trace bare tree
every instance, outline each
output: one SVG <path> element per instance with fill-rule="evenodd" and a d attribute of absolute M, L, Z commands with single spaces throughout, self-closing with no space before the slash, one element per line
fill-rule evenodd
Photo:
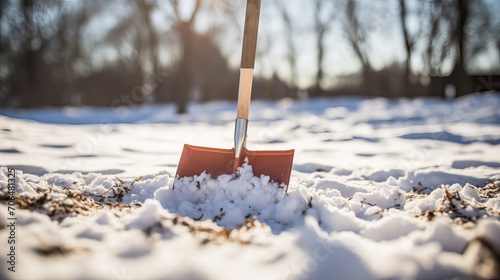
<path fill-rule="evenodd" d="M 157 4 L 154 2 L 143 1 L 139 1 L 129 0 L 136 4 L 140 19 L 144 24 L 146 28 L 148 34 L 148 38 L 146 46 L 148 57 L 149 55 L 149 71 L 151 71 L 152 76 L 155 77 L 159 74 L 159 68 L 158 51 L 159 45 L 156 31 L 153 25 L 152 18 L 152 12 L 157 8 Z M 143 86 L 142 93 L 146 99 L 153 101 L 156 87 L 154 87 L 147 83 L 148 86 Z"/>
<path fill-rule="evenodd" d="M 313 91 L 313 96 L 318 96 L 322 95 L 323 90 L 321 84 L 323 80 L 324 76 L 324 68 L 325 42 L 325 36 L 331 27 L 335 14 L 335 9 L 329 9 L 324 5 L 330 1 L 322 0 L 314 0 L 314 25 L 316 37 L 317 51 L 317 55 L 316 59 L 317 65 L 317 71 L 315 81 L 315 87 Z"/>
<path fill-rule="evenodd" d="M 451 39 L 450 33 L 445 31 L 445 26 L 449 26 L 453 20 L 452 17 L 453 13 L 449 12 L 452 10 L 448 2 L 443 2 L 439 0 L 423 3 L 427 8 L 422 9 L 420 17 L 424 19 L 425 29 L 425 50 L 423 53 L 422 57 L 424 64 L 423 74 L 429 76 L 442 75 L 441 63 L 446 57 L 446 44 L 443 42 L 449 42 Z"/>
<path fill-rule="evenodd" d="M 283 1 L 279 1 L 278 6 L 281 12 L 281 15 L 285 26 L 286 32 L 285 32 L 288 51 L 287 55 L 288 61 L 290 65 L 290 78 L 291 98 L 298 98 L 297 76 L 298 78 L 297 71 L 297 66 L 296 60 L 297 56 L 297 52 L 294 41 L 294 27 L 293 22 L 287 10 L 287 4 Z"/>
<path fill-rule="evenodd" d="M 450 75 L 449 82 L 455 86 L 458 95 L 462 95 L 474 90 L 473 86 L 474 82 L 470 76 L 473 64 L 477 55 L 486 50 L 491 42 L 496 40 L 491 22 L 491 12 L 482 0 L 471 1 L 459 0 L 450 1 L 436 0 L 429 3 L 424 12 L 427 14 L 427 33 L 424 38 L 427 46 L 423 56 L 425 68 L 424 72 L 429 73 L 430 76 L 439 76 Z M 443 85 L 438 85 L 434 90 L 434 95 L 441 94 Z M 446 61 L 451 62 L 453 66 L 452 69 L 445 69 Z"/>
<path fill-rule="evenodd" d="M 373 94 L 372 81 L 371 77 L 372 77 L 373 72 L 367 53 L 368 46 L 367 39 L 367 34 L 365 28 L 363 28 L 358 20 L 358 17 L 356 11 L 356 1 L 348 1 L 346 7 L 346 11 L 347 19 L 344 25 L 344 29 L 349 43 L 362 66 L 363 89 L 367 95 Z"/>
<path fill-rule="evenodd" d="M 179 62 L 179 76 L 177 92 L 177 113 L 182 114 L 187 112 L 186 108 L 194 79 L 193 80 L 194 59 L 196 51 L 195 50 L 195 33 L 193 29 L 195 19 L 201 7 L 201 0 L 196 0 L 195 6 L 187 20 L 182 19 L 180 13 L 179 0 L 170 0 L 174 13 L 174 18 L 176 22 L 174 27 L 180 37 L 181 41 L 182 56 Z"/>
<path fill-rule="evenodd" d="M 410 88 L 412 71 L 411 70 L 411 63 L 412 55 L 414 48 L 416 40 L 416 36 L 412 37 L 408 29 L 407 20 L 407 13 L 406 0 L 399 0 L 400 8 L 400 19 L 405 47 L 406 53 L 405 78 L 403 82 L 403 86 L 402 91 L 409 95 Z"/>
<path fill-rule="evenodd" d="M 68 104 L 75 74 L 72 62 L 80 56 L 81 33 L 89 18 L 89 11 L 86 4 L 82 4 L 74 9 L 68 9 L 63 1 L 32 1 L 28 0 L 15 4 L 3 0 L 1 21 L 2 31 L 0 60 L 3 66 L 7 68 L 7 74 L 0 77 L 2 83 L 0 96 L 2 105 L 9 105 L 27 107 L 50 105 L 56 106 Z"/>

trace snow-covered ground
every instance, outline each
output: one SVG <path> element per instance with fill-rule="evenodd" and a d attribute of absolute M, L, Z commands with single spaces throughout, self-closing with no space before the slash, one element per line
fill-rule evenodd
<path fill-rule="evenodd" d="M 173 188 L 177 163 L 184 143 L 210 147 L 231 148 L 236 103 L 191 104 L 187 115 L 177 116 L 173 105 L 110 109 L 78 108 L 0 111 L 0 249 L 0 278 L 23 279 L 407 279 L 466 279 L 499 277 L 500 225 L 500 93 L 482 93 L 451 100 L 433 99 L 334 98 L 304 101 L 252 102 L 247 148 L 255 150 L 295 149 L 294 165 L 288 193 L 265 177 L 254 177 L 251 166 L 242 166 L 237 175 L 223 175 L 215 179 L 205 175 L 179 180 Z M 9 224 L 7 167 L 16 169 L 16 272 L 9 271 Z"/>

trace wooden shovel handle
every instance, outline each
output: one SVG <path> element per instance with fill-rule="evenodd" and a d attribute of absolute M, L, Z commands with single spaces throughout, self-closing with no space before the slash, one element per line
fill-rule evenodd
<path fill-rule="evenodd" d="M 247 0 L 246 12 L 244 29 L 242 51 L 241 63 L 240 68 L 254 68 L 258 30 L 260 9 L 261 0 Z"/>
<path fill-rule="evenodd" d="M 247 0 L 244 30 L 243 38 L 242 51 L 240 70 L 240 76 L 238 97 L 237 118 L 241 118 L 248 119 L 249 106 L 251 97 L 251 92 L 253 75 L 253 71 L 255 59 L 257 39 L 259 19 L 261 0 Z"/>

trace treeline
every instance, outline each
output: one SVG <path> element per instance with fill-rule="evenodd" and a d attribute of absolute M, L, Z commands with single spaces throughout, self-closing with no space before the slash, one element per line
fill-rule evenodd
<path fill-rule="evenodd" d="M 244 1 L 227 0 L 157 1 L 125 0 L 117 1 L 1 0 L 0 107 L 27 107 L 81 105 L 114 106 L 159 102 L 176 102 L 179 113 L 185 112 L 188 101 L 231 100 L 236 99 Z M 256 71 L 254 97 L 264 99 L 299 98 L 353 94 L 376 96 L 454 96 L 482 90 L 499 89 L 500 59 L 500 21 L 493 16 L 500 9 L 498 1 L 478 0 L 436 0 L 420 1 L 404 0 L 382 1 L 283 0 L 279 1 L 263 1 L 256 66 L 262 71 Z M 404 55 L 380 63 L 380 52 L 385 49 L 398 50 Z M 346 72 L 331 70 L 344 68 L 346 61 L 357 66 Z M 380 35 L 391 39 L 381 44 Z M 386 30 L 395 33 L 387 37 Z"/>

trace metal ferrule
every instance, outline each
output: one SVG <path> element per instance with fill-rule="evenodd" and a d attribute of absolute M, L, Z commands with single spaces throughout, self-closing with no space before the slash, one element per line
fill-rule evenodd
<path fill-rule="evenodd" d="M 246 145 L 247 132 L 248 120 L 246 119 L 241 118 L 237 118 L 235 122 L 235 132 L 234 136 L 235 154 L 235 158 L 239 158 L 242 152 Z"/>

